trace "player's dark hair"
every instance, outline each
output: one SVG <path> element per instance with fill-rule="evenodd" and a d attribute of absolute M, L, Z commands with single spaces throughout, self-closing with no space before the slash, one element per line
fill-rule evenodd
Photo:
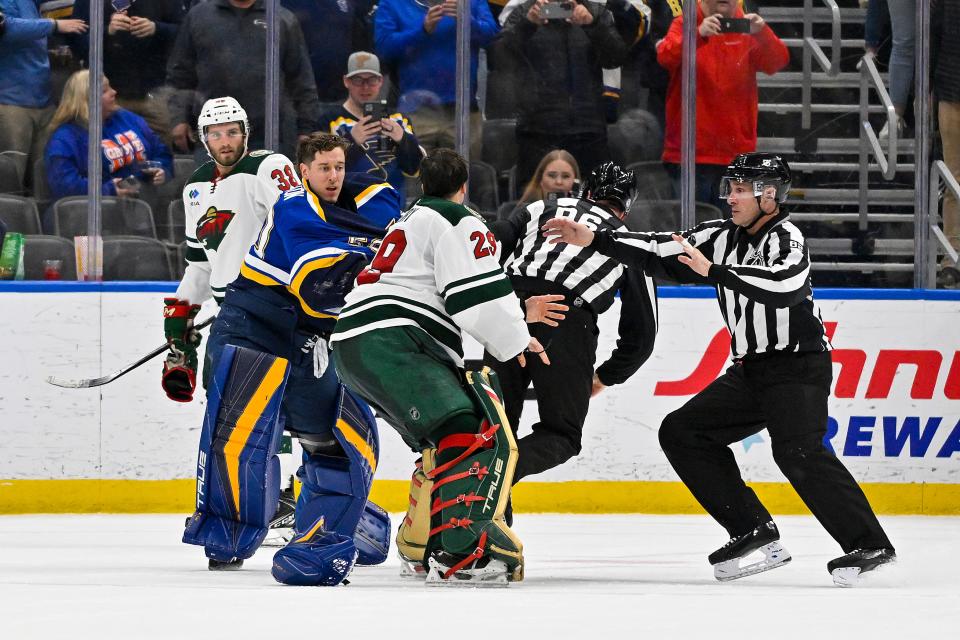
<path fill-rule="evenodd" d="M 468 171 L 466 163 L 460 155 L 451 149 L 439 148 L 432 151 L 422 162 L 420 168 L 420 177 L 424 195 L 442 198 L 446 198 L 457 192 L 468 180 Z"/>
<path fill-rule="evenodd" d="M 314 159 L 317 153 L 323 153 L 338 148 L 342 149 L 345 155 L 350 145 L 348 141 L 338 135 L 328 133 L 314 132 L 301 141 L 298 146 L 297 155 L 298 166 L 300 163 L 309 165 Z"/>

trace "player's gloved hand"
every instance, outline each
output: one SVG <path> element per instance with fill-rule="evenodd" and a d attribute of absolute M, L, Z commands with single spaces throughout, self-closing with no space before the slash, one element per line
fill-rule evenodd
<path fill-rule="evenodd" d="M 197 351 L 202 339 L 200 334 L 193 326 L 193 321 L 200 309 L 200 305 L 192 305 L 186 301 L 173 298 L 164 298 L 164 329 L 170 351 L 165 361 L 162 376 L 162 386 L 168 397 L 174 401 L 183 402 L 191 402 L 196 385 L 196 371 L 198 367 L 198 358 Z"/>

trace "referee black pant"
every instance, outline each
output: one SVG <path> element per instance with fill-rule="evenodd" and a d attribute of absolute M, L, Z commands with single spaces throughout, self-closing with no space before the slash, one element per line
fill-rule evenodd
<path fill-rule="evenodd" d="M 774 460 L 808 508 L 846 553 L 858 548 L 892 547 L 862 491 L 847 469 L 823 443 L 827 422 L 827 401 L 832 379 L 830 352 L 814 353 L 783 353 L 737 362 L 709 386 L 663 420 L 659 434 L 661 446 L 674 469 L 701 505 L 734 538 L 772 519 L 753 491 L 744 482 L 729 445 L 757 432 L 766 426 L 769 433 Z"/>
<path fill-rule="evenodd" d="M 502 388 L 505 410 L 512 429 L 516 432 L 523 409 L 524 397 L 531 381 L 536 392 L 540 420 L 532 426 L 532 433 L 518 440 L 519 456 L 514 478 L 515 483 L 526 476 L 536 474 L 558 466 L 580 452 L 583 425 L 588 411 L 596 355 L 598 331 L 595 316 L 588 310 L 574 306 L 568 295 L 566 317 L 555 329 L 541 323 L 528 325 L 531 334 L 545 346 L 552 365 L 544 365 L 536 355 L 526 354 L 526 367 L 520 367 L 516 358 L 503 363 L 485 353 L 484 362 L 497 373 Z"/>

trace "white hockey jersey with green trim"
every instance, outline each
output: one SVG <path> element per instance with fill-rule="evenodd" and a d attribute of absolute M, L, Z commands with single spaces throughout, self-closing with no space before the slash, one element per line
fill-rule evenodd
<path fill-rule="evenodd" d="M 196 170 L 183 189 L 187 267 L 175 295 L 197 305 L 213 296 L 218 303 L 222 302 L 227 285 L 237 278 L 245 256 L 260 230 L 267 213 L 284 191 L 301 186 L 293 165 L 284 155 L 268 151 L 255 151 L 242 158 L 226 177 L 220 177 L 212 160 Z"/>
<path fill-rule="evenodd" d="M 521 304 L 498 261 L 498 242 L 478 215 L 465 207 L 443 199 L 423 197 L 391 228 L 373 261 L 357 278 L 356 286 L 347 296 L 332 337 L 333 342 L 385 327 L 416 326 L 429 334 L 447 353 L 458 366 L 463 366 L 462 328 L 498 359 L 505 361 L 521 353 L 530 340 Z"/>

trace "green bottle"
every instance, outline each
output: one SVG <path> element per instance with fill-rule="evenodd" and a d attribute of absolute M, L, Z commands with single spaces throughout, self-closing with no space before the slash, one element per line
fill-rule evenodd
<path fill-rule="evenodd" d="M 0 280 L 24 280 L 24 238 L 23 234 L 19 233 L 8 232 L 4 238 L 2 249 L 0 249 Z"/>

